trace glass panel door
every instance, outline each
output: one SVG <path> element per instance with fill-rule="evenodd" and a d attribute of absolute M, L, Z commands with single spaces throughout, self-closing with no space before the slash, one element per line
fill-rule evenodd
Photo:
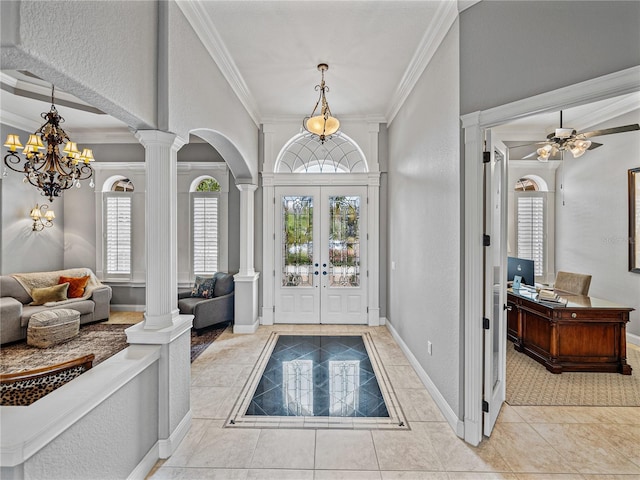
<path fill-rule="evenodd" d="M 275 287 L 275 314 L 274 318 L 277 323 L 293 323 L 312 324 L 320 322 L 319 287 L 320 283 L 319 256 L 318 249 L 320 232 L 317 208 L 321 190 L 317 187 L 279 187 L 276 191 L 276 200 L 275 257 Z"/>
<path fill-rule="evenodd" d="M 324 209 L 321 214 L 322 259 L 321 298 L 321 323 L 332 324 L 367 324 L 366 255 L 367 236 L 366 187 L 345 186 L 335 187 L 322 187 L 322 205 Z"/>

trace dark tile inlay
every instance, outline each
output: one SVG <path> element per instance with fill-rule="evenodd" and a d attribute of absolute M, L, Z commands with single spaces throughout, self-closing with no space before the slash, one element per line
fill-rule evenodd
<path fill-rule="evenodd" d="M 247 410 L 244 416 L 311 416 L 334 417 L 390 417 L 363 341 L 362 336 L 316 336 L 280 335 L 270 357 Z"/>

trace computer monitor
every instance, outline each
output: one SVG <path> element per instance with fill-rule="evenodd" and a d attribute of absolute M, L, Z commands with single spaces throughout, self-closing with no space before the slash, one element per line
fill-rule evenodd
<path fill-rule="evenodd" d="M 522 283 L 527 285 L 534 286 L 535 284 L 534 265 L 534 261 L 531 260 L 513 257 L 508 257 L 508 262 L 507 281 L 509 282 L 513 281 L 515 275 L 519 275 L 522 279 Z"/>

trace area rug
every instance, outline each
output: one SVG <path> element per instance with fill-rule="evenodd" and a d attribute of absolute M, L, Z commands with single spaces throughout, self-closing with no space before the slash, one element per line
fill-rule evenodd
<path fill-rule="evenodd" d="M 544 406 L 640 406 L 640 348 L 630 345 L 627 349 L 627 361 L 633 368 L 632 375 L 623 375 L 615 373 L 569 372 L 554 374 L 547 371 L 545 367 L 523 353 L 515 351 L 512 344 L 508 341 L 507 346 L 506 383 L 506 402 L 513 406 L 525 406 L 529 405 Z"/>
<path fill-rule="evenodd" d="M 39 368 L 57 364 L 92 353 L 96 356 L 92 366 L 95 366 L 124 349 L 128 346 L 124 330 L 132 325 L 129 324 L 98 323 L 82 326 L 78 336 L 65 343 L 44 349 L 29 346 L 24 341 L 0 348 L 0 373 L 8 373 Z M 199 335 L 191 331 L 191 359 L 192 363 L 228 326 L 224 323 L 221 327 L 208 330 Z"/>

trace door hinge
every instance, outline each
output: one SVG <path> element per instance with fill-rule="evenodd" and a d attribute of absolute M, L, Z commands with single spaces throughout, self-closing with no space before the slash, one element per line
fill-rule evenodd
<path fill-rule="evenodd" d="M 273 197 L 273 203 L 275 206 L 276 201 L 275 197 Z"/>
<path fill-rule="evenodd" d="M 486 413 L 490 412 L 489 411 L 489 405 L 487 401 L 483 400 L 482 403 L 482 411 Z"/>
<path fill-rule="evenodd" d="M 369 235 L 367 232 L 366 239 L 369 240 Z"/>
<path fill-rule="evenodd" d="M 484 245 L 486 247 L 491 245 L 491 239 L 490 235 L 484 234 L 483 235 L 483 240 L 482 238 L 483 243 L 483 247 Z"/>
<path fill-rule="evenodd" d="M 275 232 L 274 231 L 273 236 L 274 241 L 276 237 Z"/>
<path fill-rule="evenodd" d="M 369 277 L 369 271 L 367 269 L 366 273 L 366 276 Z"/>
<path fill-rule="evenodd" d="M 273 307 L 273 313 L 275 313 L 276 309 L 275 304 Z"/>
<path fill-rule="evenodd" d="M 483 151 L 483 163 L 489 163 L 491 160 L 491 156 L 489 151 L 485 151 L 484 153 Z"/>
<path fill-rule="evenodd" d="M 483 317 L 483 329 L 488 330 L 490 327 L 490 322 L 489 318 L 485 317 Z"/>
<path fill-rule="evenodd" d="M 274 278 L 276 274 L 275 271 L 276 270 L 273 270 L 273 274 Z"/>

